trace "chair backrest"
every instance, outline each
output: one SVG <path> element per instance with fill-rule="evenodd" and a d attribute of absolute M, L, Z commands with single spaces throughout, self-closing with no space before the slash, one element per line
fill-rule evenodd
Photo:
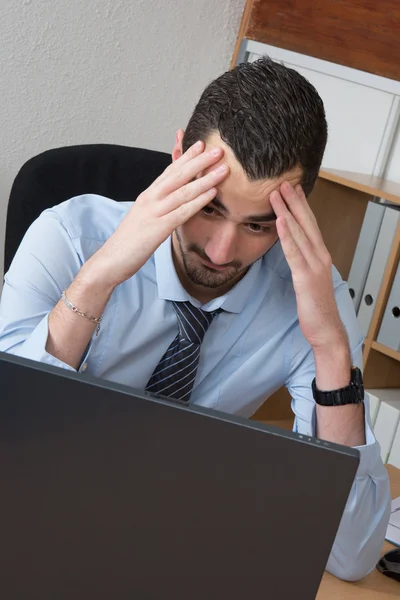
<path fill-rule="evenodd" d="M 95 144 L 64 147 L 48 150 L 32 158 L 23 165 L 15 178 L 10 195 L 7 213 L 4 264 L 4 274 L 8 269 L 24 235 L 31 224 L 44 210 L 75 196 L 87 193 L 99 194 L 120 201 L 133 200 L 157 178 L 171 162 L 171 156 L 166 153 L 138 148 L 106 144 Z"/>

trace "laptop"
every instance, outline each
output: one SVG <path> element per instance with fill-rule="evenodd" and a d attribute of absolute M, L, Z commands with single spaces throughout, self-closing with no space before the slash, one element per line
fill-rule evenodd
<path fill-rule="evenodd" d="M 0 352 L 0 549 L 0 597 L 9 600 L 113 600 L 250 600 L 269 597 L 274 600 L 314 600 L 359 462 L 359 451 L 242 418 L 191 405 L 187 406 L 128 387 Z"/>

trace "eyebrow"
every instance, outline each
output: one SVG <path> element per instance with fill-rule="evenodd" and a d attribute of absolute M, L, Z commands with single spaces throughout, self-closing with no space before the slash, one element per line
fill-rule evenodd
<path fill-rule="evenodd" d="M 276 215 L 273 211 L 266 213 L 262 214 L 250 215 L 244 217 L 243 222 L 271 222 L 277 219 Z M 220 200 L 216 196 L 209 204 L 214 204 L 216 208 L 218 208 L 221 212 L 225 214 L 229 214 L 228 210 Z"/>

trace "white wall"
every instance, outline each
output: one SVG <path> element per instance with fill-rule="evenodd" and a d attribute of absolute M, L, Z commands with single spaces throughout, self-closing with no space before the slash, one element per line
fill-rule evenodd
<path fill-rule="evenodd" d="M 0 170 L 0 276 L 2 272 L 5 216 L 10 188 L 17 171 L 27 159 L 44 150 L 63 145 L 100 142 L 133 145 L 166 151 L 172 150 L 176 128 L 185 126 L 202 90 L 214 78 L 229 68 L 244 6 L 244 0 L 99 0 L 2 0 L 0 24 L 0 88 L 1 92 L 0 113 L 1 135 Z"/>

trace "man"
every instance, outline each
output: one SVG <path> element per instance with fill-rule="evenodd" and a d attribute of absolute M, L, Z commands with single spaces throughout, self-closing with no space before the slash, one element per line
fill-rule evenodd
<path fill-rule="evenodd" d="M 112 380 L 231 413 L 249 416 L 277 389 L 285 384 L 292 395 L 296 431 L 360 449 L 361 462 L 326 569 L 339 577 L 354 580 L 362 577 L 375 566 L 383 543 L 389 512 L 389 484 L 371 428 L 368 404 L 365 413 L 361 395 L 349 393 L 357 387 L 356 366 L 361 367 L 362 339 L 346 284 L 334 268 L 306 198 L 315 184 L 328 135 L 323 105 L 314 87 L 296 72 L 265 58 L 251 64 L 241 64 L 206 87 L 185 131 L 178 130 L 171 165 L 132 205 L 89 195 L 75 198 L 43 213 L 28 231 L 5 279 L 0 314 L 0 350 Z M 341 406 L 323 405 L 334 389 Z"/>

